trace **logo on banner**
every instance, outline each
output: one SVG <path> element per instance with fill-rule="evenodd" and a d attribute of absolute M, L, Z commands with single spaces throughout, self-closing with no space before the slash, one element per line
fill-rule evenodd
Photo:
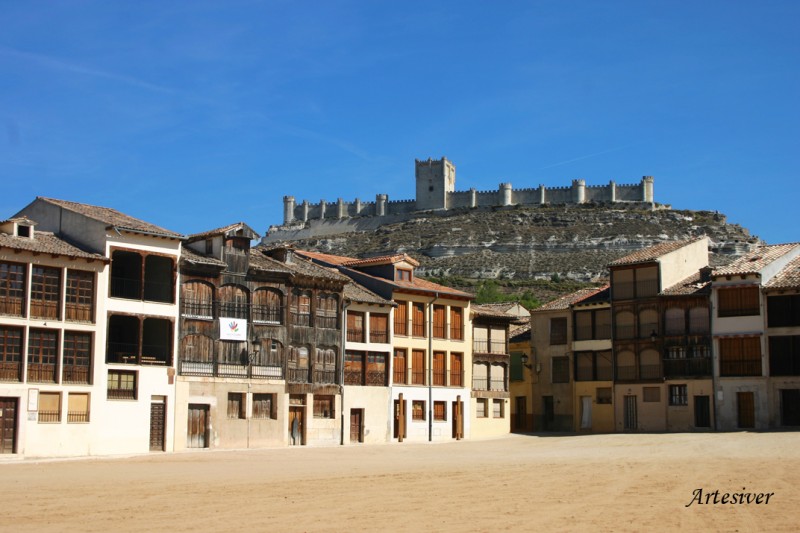
<path fill-rule="evenodd" d="M 245 319 L 229 318 L 220 318 L 220 339 L 224 340 L 247 341 L 247 323 Z"/>

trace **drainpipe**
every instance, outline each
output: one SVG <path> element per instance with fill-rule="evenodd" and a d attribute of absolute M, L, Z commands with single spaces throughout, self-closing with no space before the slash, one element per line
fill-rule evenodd
<path fill-rule="evenodd" d="M 428 337 L 429 341 L 428 358 L 428 390 L 429 394 L 428 405 L 428 439 L 430 443 L 432 439 L 433 409 L 432 390 L 432 376 L 433 348 L 433 333 L 432 329 L 433 323 L 433 305 L 439 298 L 439 294 L 437 291 L 434 298 L 428 303 Z"/>
<path fill-rule="evenodd" d="M 345 301 L 343 304 L 341 316 L 342 318 L 342 336 L 341 363 L 339 371 L 341 397 L 340 420 L 340 445 L 344 445 L 345 424 L 344 401 L 345 396 L 344 381 L 344 366 L 345 356 L 347 315 L 346 315 L 349 302 Z"/>

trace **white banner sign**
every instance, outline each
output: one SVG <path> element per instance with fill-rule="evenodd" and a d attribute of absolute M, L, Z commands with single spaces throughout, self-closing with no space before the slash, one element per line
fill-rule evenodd
<path fill-rule="evenodd" d="M 220 318 L 220 340 L 247 341 L 247 323 L 246 319 L 232 318 Z"/>

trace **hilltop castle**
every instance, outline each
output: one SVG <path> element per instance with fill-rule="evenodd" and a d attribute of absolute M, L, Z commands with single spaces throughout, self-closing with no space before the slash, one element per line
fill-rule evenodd
<path fill-rule="evenodd" d="M 511 183 L 500 183 L 497 191 L 478 191 L 474 188 L 464 191 L 455 191 L 456 168 L 452 161 L 442 156 L 442 159 L 415 160 L 416 199 L 390 201 L 387 194 L 377 194 L 374 202 L 364 202 L 357 198 L 352 202 L 345 202 L 341 197 L 335 202 L 322 201 L 312 204 L 305 200 L 298 205 L 293 196 L 284 196 L 284 225 L 271 227 L 264 241 L 310 237 L 359 229 L 363 226 L 373 227 L 405 219 L 415 212 L 433 211 L 438 212 L 467 208 L 488 208 L 520 205 L 533 206 L 542 205 L 600 203 L 645 205 L 650 208 L 654 207 L 654 177 L 644 176 L 639 184 L 619 185 L 612 180 L 607 185 L 587 186 L 584 179 L 574 179 L 570 187 L 547 187 L 540 185 L 536 188 L 513 189 Z M 358 224 L 359 228 L 354 228 L 351 219 L 356 218 L 377 217 L 366 224 Z"/>

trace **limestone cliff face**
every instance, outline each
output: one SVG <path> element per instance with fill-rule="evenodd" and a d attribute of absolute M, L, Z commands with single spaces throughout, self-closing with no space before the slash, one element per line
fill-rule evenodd
<path fill-rule="evenodd" d="M 419 275 L 506 279 L 549 279 L 554 276 L 588 282 L 608 277 L 606 265 L 611 261 L 638 249 L 662 242 L 686 239 L 707 234 L 712 246 L 710 257 L 712 266 L 724 264 L 745 253 L 760 241 L 739 225 L 728 224 L 722 214 L 706 211 L 649 210 L 590 205 L 571 206 L 515 207 L 451 211 L 441 214 L 433 212 L 415 214 L 410 220 L 382 225 L 365 230 L 287 241 L 271 238 L 267 243 L 290 242 L 301 248 L 342 255 L 361 257 L 407 252 L 421 262 Z"/>

